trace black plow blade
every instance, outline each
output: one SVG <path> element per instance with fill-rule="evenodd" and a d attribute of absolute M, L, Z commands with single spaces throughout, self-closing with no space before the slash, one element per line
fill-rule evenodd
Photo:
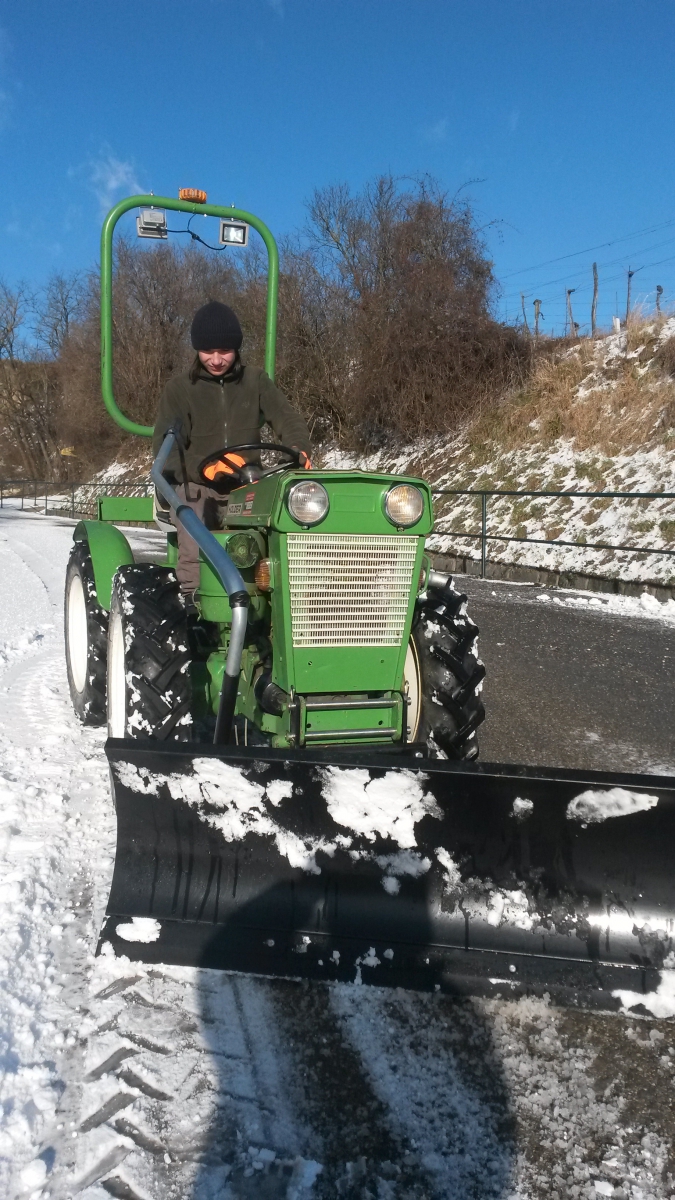
<path fill-rule="evenodd" d="M 100 943 L 135 961 L 190 965 L 276 976 L 346 981 L 463 994 L 548 994 L 558 1002 L 654 1012 L 675 982 L 675 778 L 466 764 L 379 753 L 219 748 L 109 740 L 106 746 L 117 812 L 118 840 L 112 888 Z"/>

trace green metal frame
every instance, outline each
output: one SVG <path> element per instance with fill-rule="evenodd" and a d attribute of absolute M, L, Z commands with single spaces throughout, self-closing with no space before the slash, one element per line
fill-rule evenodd
<path fill-rule="evenodd" d="M 265 356 L 265 371 L 274 380 L 275 370 L 279 266 L 278 248 L 274 236 L 266 225 L 256 216 L 240 209 L 190 202 L 151 195 L 136 195 L 122 200 L 111 209 L 104 221 L 101 237 L 101 382 L 103 401 L 110 416 L 124 431 L 143 436 L 152 436 L 153 427 L 142 425 L 125 416 L 115 401 L 113 387 L 113 317 L 112 312 L 113 234 L 118 221 L 130 208 L 149 207 L 244 221 L 259 233 L 265 244 L 268 256 L 268 281 Z"/>
<path fill-rule="evenodd" d="M 102 495 L 97 498 L 97 520 L 104 522 L 136 522 L 149 523 L 154 520 L 154 505 L 152 496 L 114 496 Z"/>
<path fill-rule="evenodd" d="M 116 572 L 120 566 L 134 564 L 133 554 L 126 538 L 116 526 L 92 519 L 78 522 L 73 535 L 75 542 L 86 542 L 89 547 L 98 602 L 105 611 L 109 611 L 111 602 L 112 583 Z"/>

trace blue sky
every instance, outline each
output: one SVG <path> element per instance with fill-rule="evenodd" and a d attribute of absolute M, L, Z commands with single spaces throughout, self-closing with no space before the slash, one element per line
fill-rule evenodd
<path fill-rule="evenodd" d="M 596 257 L 600 271 L 600 319 L 605 323 L 625 304 L 626 268 L 635 268 L 634 296 L 652 301 L 656 284 L 664 286 L 664 300 L 675 304 L 675 70 L 675 2 L 669 0 L 320 0 L 70 0 L 0 0 L 0 276 L 12 284 L 22 277 L 35 287 L 52 272 L 86 267 L 96 260 L 101 215 L 114 200 L 139 188 L 175 196 L 178 186 L 200 186 L 216 201 L 256 211 L 279 235 L 303 224 L 305 202 L 315 187 L 345 180 L 356 188 L 383 170 L 404 176 L 432 172 L 451 193 L 468 181 L 481 223 L 500 222 L 488 230 L 489 246 L 503 290 L 500 314 L 515 317 L 523 288 L 530 315 L 534 296 L 543 299 L 544 326 L 562 332 L 565 287 L 574 287 L 574 316 L 582 325 L 589 320 L 591 264 Z M 532 272 L 521 269 L 588 250 Z"/>

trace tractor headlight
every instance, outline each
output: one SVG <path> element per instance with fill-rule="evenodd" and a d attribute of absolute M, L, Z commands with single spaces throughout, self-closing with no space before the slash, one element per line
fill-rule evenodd
<path fill-rule="evenodd" d="M 420 518 L 424 510 L 424 500 L 423 495 L 419 489 L 409 484 L 402 484 L 394 487 L 386 494 L 384 504 L 386 514 L 389 520 L 397 527 L 407 527 L 416 523 Z"/>
<path fill-rule="evenodd" d="M 314 525 L 324 519 L 329 510 L 329 499 L 326 489 L 318 482 L 311 480 L 294 485 L 289 491 L 287 501 L 289 512 L 296 521 L 303 525 Z"/>

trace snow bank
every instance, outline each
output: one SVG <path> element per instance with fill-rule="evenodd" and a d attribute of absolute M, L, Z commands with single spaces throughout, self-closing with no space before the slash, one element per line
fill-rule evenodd
<path fill-rule="evenodd" d="M 633 1008 L 639 1006 L 647 1011 L 657 1018 L 671 1018 L 675 1016 L 675 970 L 664 970 L 661 974 L 659 985 L 655 991 L 645 993 L 626 990 L 616 990 L 611 994 L 620 1000 L 623 1010 L 627 1012 Z"/>
<path fill-rule="evenodd" d="M 324 782 L 323 793 L 331 816 L 336 823 L 352 832 L 373 841 L 378 833 L 382 837 L 389 837 L 403 849 L 415 847 L 416 843 L 414 825 L 427 814 L 441 818 L 442 814 L 433 796 L 425 794 L 422 785 L 426 777 L 409 771 L 387 772 L 383 777 L 371 779 L 368 770 L 347 770 L 337 767 L 329 767 L 323 772 Z"/>
<path fill-rule="evenodd" d="M 133 917 L 130 923 L 122 923 L 116 926 L 116 935 L 130 942 L 148 943 L 158 940 L 161 932 L 161 926 L 158 920 L 150 918 Z"/>
<path fill-rule="evenodd" d="M 646 811 L 658 805 L 658 797 L 617 787 L 605 791 L 587 790 L 576 797 L 569 803 L 566 815 L 568 819 L 590 823 L 597 823 L 608 819 L 631 815 L 641 811 Z"/>
<path fill-rule="evenodd" d="M 562 589 L 560 594 L 553 596 L 548 593 L 537 596 L 537 602 L 589 612 L 603 612 L 613 615 L 652 619 L 675 625 L 675 600 L 669 599 L 664 602 L 646 592 L 639 597 L 618 596 L 583 596 L 566 594 Z"/>

